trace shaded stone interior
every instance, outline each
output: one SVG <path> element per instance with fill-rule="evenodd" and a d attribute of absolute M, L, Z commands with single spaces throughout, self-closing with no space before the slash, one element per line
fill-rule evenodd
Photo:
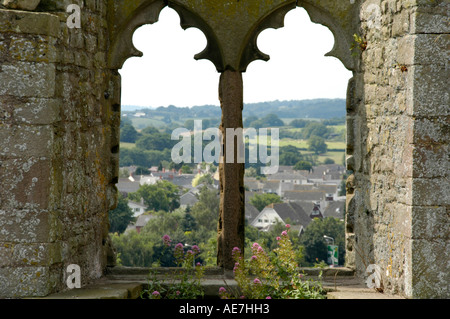
<path fill-rule="evenodd" d="M 191 0 L 64 0 L 18 1 L 2 0 L 0 9 L 0 224 L 0 297 L 44 296 L 65 290 L 66 269 L 69 264 L 80 264 L 84 286 L 102 277 L 114 259 L 108 236 L 108 211 L 116 206 L 119 159 L 119 137 L 121 80 L 118 72 L 127 58 L 142 54 L 132 46 L 133 31 L 143 24 L 155 23 L 162 8 L 169 5 L 180 14 L 182 28 L 195 27 L 204 32 L 209 45 L 194 58 L 210 60 L 221 74 L 222 124 L 224 128 L 242 126 L 240 75 L 253 60 L 270 58 L 256 47 L 256 38 L 263 29 L 282 27 L 284 14 L 297 6 L 305 7 L 313 22 L 327 26 L 334 33 L 335 45 L 328 55 L 337 57 L 354 74 L 348 85 L 346 166 L 352 173 L 347 182 L 347 213 L 346 217 L 347 265 L 363 278 L 369 264 L 378 264 L 382 270 L 382 287 L 387 291 L 411 298 L 449 298 L 449 212 L 449 100 L 448 77 L 449 45 L 448 0 L 365 0 L 339 1 L 331 0 L 211 1 Z M 218 236 L 230 236 L 240 246 L 243 235 L 240 221 L 243 211 L 242 168 L 221 168 L 221 226 Z M 81 28 L 69 28 L 67 22 L 72 13 L 65 10 L 70 3 L 81 7 Z M 220 249 L 221 267 L 230 268 L 229 255 Z"/>

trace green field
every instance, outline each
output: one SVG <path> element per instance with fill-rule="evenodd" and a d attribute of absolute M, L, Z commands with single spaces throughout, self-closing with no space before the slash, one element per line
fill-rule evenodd
<path fill-rule="evenodd" d="M 163 127 L 167 124 L 162 121 L 157 119 L 143 118 L 132 118 L 131 121 L 136 130 L 141 130 L 149 126 L 157 127 L 158 128 Z"/>
<path fill-rule="evenodd" d="M 297 140 L 285 138 L 280 140 L 279 145 L 280 147 L 290 145 L 294 146 L 298 148 L 308 148 L 308 145 L 306 140 Z M 340 149 L 345 150 L 346 144 L 345 142 L 336 142 L 326 141 L 326 143 L 329 149 Z"/>
<path fill-rule="evenodd" d="M 135 148 L 135 143 L 132 143 L 120 142 L 120 148 L 123 149 L 130 149 Z"/>

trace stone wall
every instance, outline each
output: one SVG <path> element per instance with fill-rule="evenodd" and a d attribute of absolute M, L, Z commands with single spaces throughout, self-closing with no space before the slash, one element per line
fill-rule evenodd
<path fill-rule="evenodd" d="M 348 109 L 348 168 L 355 172 L 348 181 L 349 194 L 348 199 L 347 233 L 349 249 L 348 262 L 355 265 L 361 276 L 366 276 L 365 271 L 370 264 L 377 264 L 381 269 L 383 290 L 416 298 L 448 297 L 449 267 L 449 166 L 448 157 L 449 125 L 448 55 L 449 35 L 448 14 L 449 4 L 445 1 L 386 1 L 368 0 L 361 4 L 361 25 L 359 34 L 364 45 L 358 48 L 362 60 L 349 86 Z"/>
<path fill-rule="evenodd" d="M 220 73 L 225 69 L 244 71 L 252 60 L 268 58 L 256 48 L 257 35 L 266 27 L 281 27 L 284 14 L 295 5 L 304 7 L 315 22 L 328 26 L 335 36 L 336 43 L 329 55 L 337 56 L 354 75 L 349 82 L 347 105 L 347 168 L 353 172 L 347 182 L 347 265 L 356 268 L 360 277 L 367 278 L 367 266 L 374 264 L 381 268 L 382 290 L 415 298 L 448 297 L 449 265 L 449 131 L 448 48 L 449 44 L 448 1 L 442 0 L 319 0 L 258 2 L 247 7 L 244 1 L 234 4 L 226 18 L 214 6 L 225 5 L 219 0 L 210 0 L 210 11 L 202 9 L 195 13 L 199 0 L 63 0 L 41 0 L 37 8 L 21 7 L 22 0 L 2 0 L 0 9 L 0 297 L 42 296 L 65 288 L 66 268 L 70 263 L 81 266 L 82 286 L 102 276 L 110 257 L 107 212 L 115 206 L 118 165 L 121 79 L 117 70 L 129 56 L 140 56 L 130 40 L 134 30 L 142 24 L 155 22 L 162 7 L 169 4 L 183 17 L 182 25 L 202 28 L 209 42 L 206 50 L 196 57 L 211 59 Z M 67 27 L 68 4 L 78 4 L 82 10 L 81 29 Z M 222 56 L 224 46 L 238 38 L 239 56 L 234 51 Z M 248 21 L 238 28 L 233 19 Z M 231 37 L 227 29 L 231 26 L 238 37 Z M 217 29 L 226 36 L 216 37 Z M 252 10 L 252 19 L 244 19 L 248 14 Z"/>
<path fill-rule="evenodd" d="M 65 288 L 66 268 L 69 264 L 80 264 L 83 285 L 102 275 L 107 263 L 108 210 L 115 205 L 115 184 L 118 168 L 118 131 L 111 129 L 119 124 L 119 107 L 111 108 L 114 99 L 119 104 L 113 74 L 106 68 L 105 55 L 107 48 L 106 1 L 74 1 L 70 3 L 80 4 L 83 11 L 81 29 L 69 29 L 66 22 L 69 15 L 60 1 L 43 1 L 37 9 L 52 10 L 51 12 L 30 12 L 1 9 L 0 14 L 0 246 L 0 296 L 42 296 Z"/>

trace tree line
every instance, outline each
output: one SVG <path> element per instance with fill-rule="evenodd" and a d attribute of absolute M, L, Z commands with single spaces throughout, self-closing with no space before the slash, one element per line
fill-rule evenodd
<path fill-rule="evenodd" d="M 143 267 L 158 266 L 171 267 L 176 265 L 172 255 L 164 246 L 162 237 L 166 235 L 170 237 L 173 244 L 182 243 L 191 246 L 196 245 L 202 250 L 196 261 L 211 266 L 216 266 L 217 244 L 217 224 L 219 213 L 219 195 L 217 190 L 204 186 L 198 196 L 198 202 L 191 207 L 179 208 L 179 197 L 181 190 L 165 180 L 161 186 L 165 194 L 160 193 L 157 187 L 144 187 L 135 194 L 130 194 L 130 198 L 144 197 L 144 203 L 152 203 L 147 214 L 151 214 L 153 218 L 138 232 L 134 230 L 125 233 L 126 226 L 133 220 L 132 213 L 127 204 L 127 199 L 120 196 L 118 207 L 109 213 L 111 238 L 115 249 L 118 254 L 118 261 L 120 265 L 134 267 Z M 293 245 L 297 253 L 297 260 L 300 266 L 312 266 L 319 261 L 326 261 L 327 256 L 326 243 L 323 239 L 323 235 L 332 236 L 340 251 L 340 262 L 344 263 L 344 222 L 332 217 L 321 219 L 316 219 L 311 222 L 301 236 L 292 236 Z M 284 228 L 283 223 L 277 223 L 269 232 L 261 232 L 247 223 L 245 227 L 246 253 L 250 254 L 252 243 L 257 242 L 267 251 L 272 251 L 277 245 L 276 238 Z M 259 211 L 271 203 L 282 201 L 276 194 L 261 194 L 252 198 L 251 202 Z M 152 199 L 162 202 L 164 197 L 168 197 L 167 205 L 154 204 Z"/>

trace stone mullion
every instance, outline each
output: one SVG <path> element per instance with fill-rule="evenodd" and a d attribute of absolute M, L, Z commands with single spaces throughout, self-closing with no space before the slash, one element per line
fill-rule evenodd
<path fill-rule="evenodd" d="M 243 252 L 245 239 L 245 218 L 244 207 L 245 202 L 244 177 L 244 173 L 245 163 L 237 163 L 237 143 L 235 143 L 233 159 L 227 158 L 225 152 L 227 143 L 234 143 L 226 140 L 226 128 L 232 128 L 234 129 L 243 127 L 242 115 L 243 103 L 243 89 L 242 76 L 241 72 L 225 70 L 221 75 L 219 86 L 219 95 L 222 111 L 222 119 L 220 128 L 223 138 L 223 161 L 219 164 L 220 184 L 220 203 L 218 229 L 218 247 L 217 264 L 225 269 L 230 270 L 234 268 L 234 262 L 231 255 L 233 247 L 239 247 Z"/>

